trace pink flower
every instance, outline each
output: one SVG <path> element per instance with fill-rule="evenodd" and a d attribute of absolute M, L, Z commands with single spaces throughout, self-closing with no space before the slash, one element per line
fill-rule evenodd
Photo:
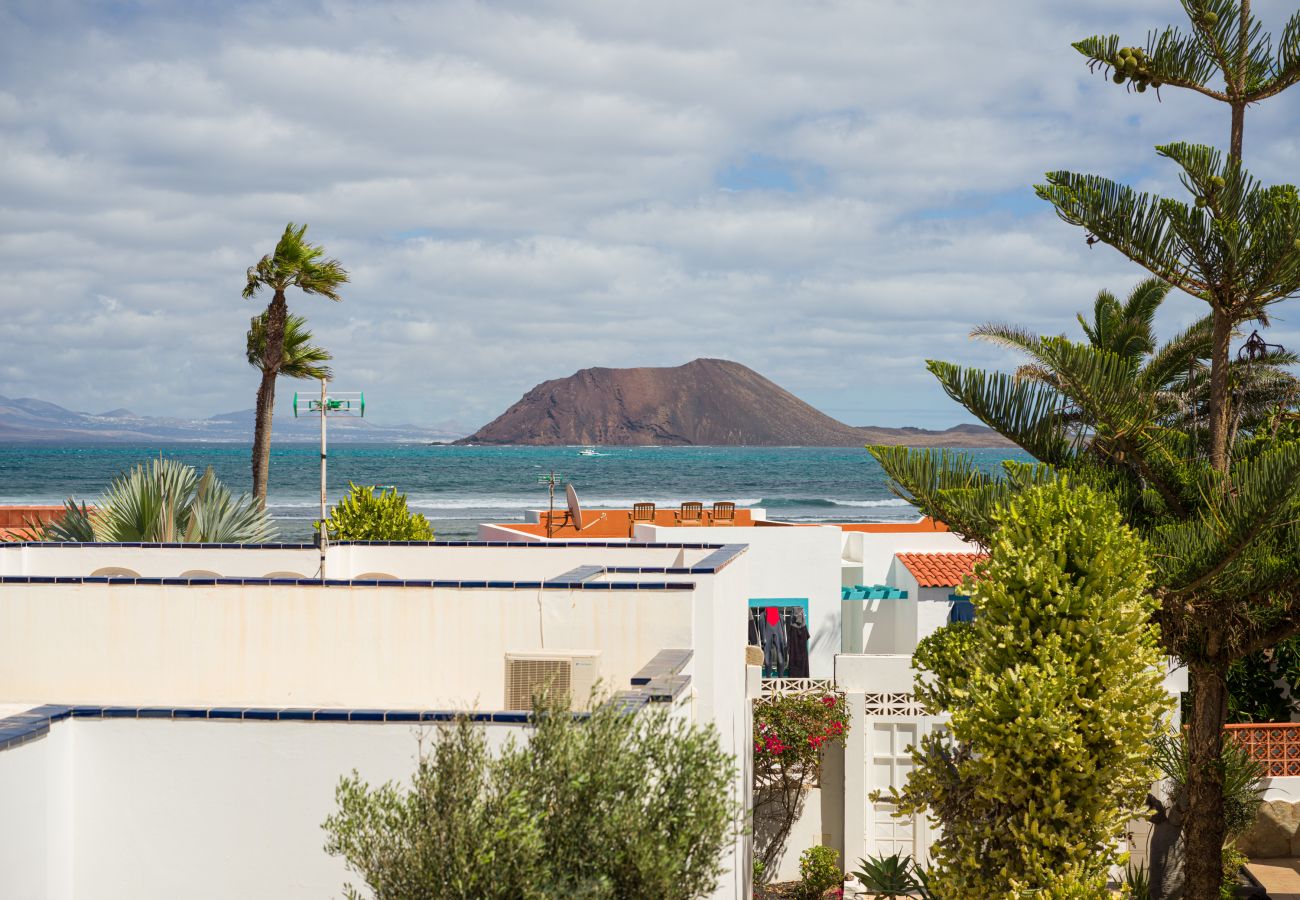
<path fill-rule="evenodd" d="M 836 705 L 837 699 L 833 696 L 828 696 L 821 697 L 821 702 L 828 707 L 832 707 Z"/>

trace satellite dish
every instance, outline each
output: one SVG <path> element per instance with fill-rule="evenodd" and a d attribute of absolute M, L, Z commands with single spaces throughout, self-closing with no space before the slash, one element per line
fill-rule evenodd
<path fill-rule="evenodd" d="M 576 531 L 580 532 L 583 528 L 582 512 L 576 491 L 572 483 L 568 483 L 566 487 L 567 506 L 571 523 L 572 523 Z"/>

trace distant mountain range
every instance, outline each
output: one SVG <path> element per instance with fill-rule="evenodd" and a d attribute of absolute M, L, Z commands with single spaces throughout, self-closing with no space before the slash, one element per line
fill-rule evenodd
<path fill-rule="evenodd" d="M 47 401 L 25 398 L 13 399 L 0 396 L 0 443 L 77 443 L 159 441 L 232 442 L 252 444 L 254 411 L 250 409 L 199 419 L 141 416 L 123 408 L 96 414 L 72 411 Z M 455 440 L 466 431 L 451 425 L 430 427 L 402 424 L 377 424 L 370 419 L 337 417 L 329 422 L 329 440 L 334 441 L 369 442 L 423 442 Z M 273 438 L 278 441 L 316 441 L 319 435 L 318 419 L 312 418 L 294 419 L 283 415 L 288 403 L 280 409 L 273 426 Z"/>
<path fill-rule="evenodd" d="M 882 444 L 928 447 L 1011 447 L 1002 436 L 982 425 L 961 425 L 941 431 L 916 428 L 854 427 L 826 415 L 741 363 L 717 359 L 697 359 L 681 366 L 668 368 L 591 368 L 537 385 L 503 414 L 459 444 L 851 446 Z"/>

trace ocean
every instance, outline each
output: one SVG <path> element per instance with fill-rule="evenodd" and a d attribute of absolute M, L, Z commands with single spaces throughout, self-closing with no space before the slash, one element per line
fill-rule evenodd
<path fill-rule="evenodd" d="M 547 491 L 537 478 L 552 471 L 576 488 L 584 508 L 624 508 L 640 500 L 673 507 L 685 500 L 736 502 L 738 506 L 767 508 L 770 519 L 799 522 L 838 521 L 904 521 L 916 518 L 916 510 L 890 492 L 884 472 L 863 448 L 671 447 L 598 447 L 599 456 L 579 456 L 579 447 L 475 447 L 411 444 L 339 444 L 329 448 L 328 491 L 332 502 L 346 492 L 349 481 L 365 485 L 393 485 L 406 494 L 411 507 L 428 518 L 441 539 L 475 538 L 477 523 L 523 521 L 525 509 L 546 508 Z M 182 444 L 77 446 L 0 446 L 0 504 L 60 503 L 69 496 L 92 503 L 116 473 L 160 454 L 203 468 L 210 465 L 236 494 L 250 490 L 249 449 L 242 445 L 187 443 Z M 285 540 L 309 540 L 319 507 L 319 450 L 311 444 L 286 444 L 273 447 L 268 506 Z M 1004 459 L 1029 460 L 1027 455 L 1015 449 L 968 450 L 980 464 L 993 469 Z"/>

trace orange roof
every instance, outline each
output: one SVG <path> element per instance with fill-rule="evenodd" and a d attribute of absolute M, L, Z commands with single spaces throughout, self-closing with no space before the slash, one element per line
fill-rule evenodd
<path fill-rule="evenodd" d="M 916 579 L 920 587 L 952 587 L 959 586 L 967 575 L 972 575 L 975 564 L 987 558 L 987 554 L 979 553 L 953 553 L 897 553 L 896 557 Z"/>
<path fill-rule="evenodd" d="M 841 530 L 868 533 L 909 533 L 932 532 L 946 532 L 950 529 L 943 523 L 926 516 L 912 522 L 884 522 L 862 523 L 835 523 Z"/>

